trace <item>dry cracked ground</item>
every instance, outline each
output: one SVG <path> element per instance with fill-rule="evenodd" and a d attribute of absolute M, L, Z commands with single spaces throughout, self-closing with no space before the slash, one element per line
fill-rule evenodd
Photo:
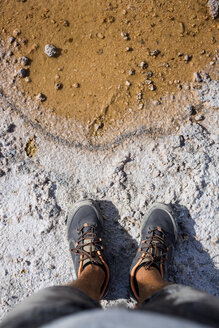
<path fill-rule="evenodd" d="M 64 284 L 76 277 L 66 239 L 66 218 L 73 203 L 83 198 L 92 198 L 98 201 L 104 217 L 105 234 L 104 241 L 110 264 L 112 277 L 108 297 L 102 302 L 105 307 L 122 302 L 132 308 L 134 304 L 128 292 L 128 271 L 139 241 L 140 222 L 147 209 L 155 202 L 172 203 L 179 227 L 179 236 L 172 265 L 169 269 L 169 280 L 192 286 L 214 295 L 219 295 L 218 263 L 219 238 L 218 233 L 218 124 L 219 90 L 218 73 L 219 69 L 217 49 L 218 39 L 218 1 L 151 1 L 146 6 L 144 1 L 116 1 L 106 2 L 84 1 L 81 8 L 81 1 L 67 2 L 65 7 L 58 1 L 48 1 L 45 6 L 40 2 L 28 1 L 3 1 L 2 14 L 0 21 L 1 35 L 0 58 L 0 242 L 0 279 L 1 307 L 0 312 L 1 318 L 21 300 L 43 287 Z M 58 56 L 48 57 L 44 52 L 45 44 L 55 44 Z M 22 76 L 21 68 L 28 71 L 28 76 Z"/>

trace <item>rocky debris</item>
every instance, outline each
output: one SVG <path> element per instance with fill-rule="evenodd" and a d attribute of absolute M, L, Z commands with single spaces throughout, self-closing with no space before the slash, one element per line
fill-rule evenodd
<path fill-rule="evenodd" d="M 80 86 L 80 84 L 78 83 L 74 83 L 72 86 L 75 88 L 79 88 Z"/>
<path fill-rule="evenodd" d="M 134 50 L 133 49 L 132 47 L 126 47 L 125 50 L 126 52 L 130 52 Z"/>
<path fill-rule="evenodd" d="M 17 72 L 17 76 L 23 78 L 27 77 L 29 74 L 29 70 L 24 68 L 20 68 Z"/>
<path fill-rule="evenodd" d="M 61 83 L 55 83 L 55 89 L 58 90 L 62 89 L 63 88 L 63 84 Z"/>
<path fill-rule="evenodd" d="M 149 52 L 150 56 L 152 56 L 156 57 L 162 52 L 160 50 L 156 49 L 154 50 Z"/>
<path fill-rule="evenodd" d="M 138 102 L 142 100 L 143 96 L 143 92 L 141 91 L 136 95 L 136 99 Z"/>
<path fill-rule="evenodd" d="M 36 100 L 38 100 L 42 102 L 46 101 L 47 97 L 42 93 L 40 93 L 36 96 Z"/>
<path fill-rule="evenodd" d="M 195 119 L 197 122 L 202 121 L 205 119 L 205 116 L 201 114 L 199 116 L 198 114 L 195 118 Z"/>
<path fill-rule="evenodd" d="M 1 168 L 0 171 L 0 178 L 4 176 L 6 174 Z"/>
<path fill-rule="evenodd" d="M 130 38 L 129 33 L 125 32 L 121 32 L 121 37 L 122 35 L 123 39 L 127 41 L 131 39 Z"/>
<path fill-rule="evenodd" d="M 187 63 L 192 59 L 192 55 L 185 55 L 184 57 L 184 61 Z"/>
<path fill-rule="evenodd" d="M 199 72 L 194 72 L 193 75 L 193 81 L 196 82 L 202 82 L 203 81 L 201 76 Z"/>
<path fill-rule="evenodd" d="M 136 72 L 135 69 L 130 69 L 129 71 L 129 75 L 135 75 Z"/>
<path fill-rule="evenodd" d="M 21 34 L 21 31 L 20 30 L 16 28 L 13 32 L 14 33 L 12 33 L 14 37 L 16 37 Z"/>
<path fill-rule="evenodd" d="M 148 64 L 144 61 L 143 60 L 140 64 L 140 66 L 142 69 L 146 69 L 148 66 Z"/>
<path fill-rule="evenodd" d="M 208 0 L 207 5 L 209 8 L 209 12 L 212 18 L 215 19 L 219 16 L 219 1 L 217 0 Z"/>
<path fill-rule="evenodd" d="M 51 44 L 47 44 L 45 47 L 44 51 L 47 56 L 50 57 L 55 57 L 57 54 L 57 48 L 55 46 Z"/>
<path fill-rule="evenodd" d="M 13 51 L 9 50 L 7 54 L 8 57 L 12 57 L 14 55 Z"/>
<path fill-rule="evenodd" d="M 19 58 L 19 62 L 24 66 L 26 66 L 30 64 L 30 59 L 28 57 L 24 56 L 23 56 Z"/>
<path fill-rule="evenodd" d="M 64 20 L 63 22 L 63 26 L 68 27 L 70 24 L 68 20 Z"/>
<path fill-rule="evenodd" d="M 153 72 L 152 71 L 148 71 L 146 74 L 146 77 L 152 77 L 153 76 Z"/>
<path fill-rule="evenodd" d="M 16 40 L 15 37 L 11 36 L 10 38 L 9 36 L 8 42 L 11 44 Z"/>
<path fill-rule="evenodd" d="M 196 113 L 195 107 L 193 105 L 189 105 L 185 107 L 185 111 L 190 115 L 195 115 Z"/>
<path fill-rule="evenodd" d="M 31 82 L 31 78 L 30 77 L 26 77 L 25 80 L 25 82 L 30 83 Z"/>
<path fill-rule="evenodd" d="M 150 83 L 148 87 L 149 90 L 154 91 L 156 90 L 156 86 L 152 83 Z"/>
<path fill-rule="evenodd" d="M 96 36 L 100 39 L 104 39 L 106 37 L 101 33 L 99 31 L 99 34 L 98 32 Z"/>

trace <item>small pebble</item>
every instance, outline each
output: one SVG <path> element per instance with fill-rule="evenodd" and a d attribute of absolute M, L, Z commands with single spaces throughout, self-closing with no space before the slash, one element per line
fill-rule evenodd
<path fill-rule="evenodd" d="M 126 86 L 130 86 L 131 84 L 131 82 L 127 80 L 125 83 Z"/>
<path fill-rule="evenodd" d="M 0 177 L 3 177 L 6 173 L 1 169 L 0 170 Z"/>
<path fill-rule="evenodd" d="M 152 77 L 153 76 L 153 72 L 152 71 L 148 71 L 146 74 L 146 77 Z"/>
<path fill-rule="evenodd" d="M 69 21 L 65 20 L 64 19 L 63 24 L 66 28 L 67 27 L 69 26 Z"/>
<path fill-rule="evenodd" d="M 125 51 L 128 52 L 134 51 L 133 50 L 133 48 L 129 47 L 126 47 Z"/>
<path fill-rule="evenodd" d="M 197 121 L 203 121 L 205 119 L 204 115 L 201 115 L 201 114 L 195 117 L 196 122 Z"/>
<path fill-rule="evenodd" d="M 14 54 L 11 50 L 6 54 L 10 57 L 12 57 Z"/>
<path fill-rule="evenodd" d="M 160 50 L 156 49 L 157 50 L 154 50 L 150 52 L 150 56 L 155 56 L 156 57 L 160 54 Z"/>
<path fill-rule="evenodd" d="M 183 53 L 179 52 L 178 55 L 178 57 L 182 57 L 183 55 Z"/>
<path fill-rule="evenodd" d="M 22 78 L 25 78 L 27 75 L 28 77 L 29 71 L 30 70 L 22 68 L 17 71 L 17 75 Z"/>
<path fill-rule="evenodd" d="M 63 84 L 61 83 L 55 83 L 55 89 L 58 90 L 62 89 L 63 88 Z"/>
<path fill-rule="evenodd" d="M 97 37 L 100 39 L 104 39 L 106 37 L 101 33 L 97 33 Z"/>
<path fill-rule="evenodd" d="M 54 57 L 57 53 L 57 49 L 54 45 L 50 44 L 47 44 L 45 47 L 44 51 L 47 56 L 50 57 Z"/>
<path fill-rule="evenodd" d="M 80 84 L 78 83 L 74 83 L 72 86 L 75 88 L 79 88 L 80 86 Z"/>
<path fill-rule="evenodd" d="M 194 72 L 193 75 L 193 81 L 196 82 L 202 82 L 203 81 L 201 76 L 199 72 Z"/>
<path fill-rule="evenodd" d="M 14 37 L 16 37 L 21 34 L 21 31 L 19 29 L 15 29 L 12 34 L 13 34 Z"/>
<path fill-rule="evenodd" d="M 36 100 L 38 100 L 42 102 L 46 101 L 47 98 L 44 94 L 40 93 L 36 96 Z"/>
<path fill-rule="evenodd" d="M 121 32 L 121 35 L 126 41 L 131 39 L 130 38 L 130 37 L 128 33 L 126 32 Z"/>
<path fill-rule="evenodd" d="M 25 80 L 25 82 L 30 83 L 31 81 L 30 77 L 26 77 Z"/>
<path fill-rule="evenodd" d="M 154 84 L 150 84 L 149 86 L 149 90 L 154 91 L 156 90 L 156 86 Z"/>
<path fill-rule="evenodd" d="M 142 69 L 146 69 L 148 66 L 148 64 L 144 61 L 143 60 L 140 64 L 140 66 Z"/>
<path fill-rule="evenodd" d="M 27 57 L 23 56 L 19 58 L 19 62 L 24 66 L 26 66 L 30 64 L 30 59 Z"/>
<path fill-rule="evenodd" d="M 8 42 L 11 44 L 15 41 L 15 37 L 11 36 L 10 38 L 9 36 Z"/>
<path fill-rule="evenodd" d="M 129 71 L 129 75 L 135 75 L 135 69 L 130 69 Z"/>
<path fill-rule="evenodd" d="M 19 48 L 21 47 L 20 43 L 16 41 L 14 44 L 14 47 Z"/>
<path fill-rule="evenodd" d="M 145 79 L 145 82 L 147 85 L 152 84 L 152 81 L 148 79 Z"/>
<path fill-rule="evenodd" d="M 192 58 L 192 56 L 190 55 L 185 55 L 184 57 L 184 61 L 187 62 L 189 62 Z"/>
<path fill-rule="evenodd" d="M 136 96 L 137 101 L 138 100 L 142 100 L 143 94 L 141 90 Z"/>

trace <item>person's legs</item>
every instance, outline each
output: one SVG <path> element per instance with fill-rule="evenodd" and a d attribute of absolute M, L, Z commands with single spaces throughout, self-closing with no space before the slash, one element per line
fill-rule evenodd
<path fill-rule="evenodd" d="M 105 274 L 103 270 L 100 266 L 94 265 L 88 265 L 83 271 L 79 278 L 76 280 L 68 284 L 68 286 L 72 286 L 80 290 L 85 293 L 93 299 L 98 301 L 100 299 L 101 289 L 102 286 L 104 282 L 105 276 Z"/>
<path fill-rule="evenodd" d="M 28 298 L 15 307 L 6 317 L 1 324 L 1 328 L 35 328 L 59 318 L 85 310 L 90 310 L 100 308 L 99 301 L 107 290 L 109 278 L 109 269 L 106 261 L 101 238 L 103 227 L 103 221 L 94 202 L 87 200 L 75 204 L 69 215 L 67 226 L 69 244 L 75 269 L 77 275 L 77 279 L 66 286 L 58 286 L 46 288 Z"/>
<path fill-rule="evenodd" d="M 134 260 L 131 269 L 130 283 L 132 292 L 138 302 L 137 306 L 137 310 L 146 311 L 150 311 L 163 314 L 180 317 L 216 327 L 219 321 L 219 299 L 187 286 L 173 284 L 164 279 L 164 276 L 167 277 L 167 268 L 168 264 L 171 259 L 171 253 L 168 252 L 174 247 L 177 234 L 177 227 L 170 207 L 161 204 L 157 204 L 144 216 L 142 227 L 142 235 L 141 244 L 138 250 L 138 254 Z"/>
<path fill-rule="evenodd" d="M 141 267 L 136 274 L 136 280 L 138 285 L 139 293 L 139 303 L 141 303 L 146 299 L 156 292 L 162 289 L 166 286 L 170 285 L 170 283 L 166 281 L 163 280 L 159 272 L 154 266 L 147 270 L 146 271 L 144 267 Z"/>

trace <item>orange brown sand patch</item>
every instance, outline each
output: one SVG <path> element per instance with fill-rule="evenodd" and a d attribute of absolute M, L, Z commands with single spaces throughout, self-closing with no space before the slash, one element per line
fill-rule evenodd
<path fill-rule="evenodd" d="M 79 122 L 84 126 L 88 126 L 88 135 L 101 135 L 114 126 L 120 131 L 124 127 L 135 125 L 135 115 L 142 122 L 161 122 L 165 116 L 169 124 L 173 124 L 174 117 L 178 116 L 176 105 L 159 106 L 168 94 L 176 94 L 177 99 L 184 101 L 185 97 L 185 92 L 189 92 L 189 84 L 193 79 L 193 73 L 201 70 L 208 64 L 214 60 L 218 35 L 218 20 L 213 20 L 209 15 L 205 0 L 165 1 L 109 1 L 78 0 L 61 2 L 56 0 L 41 1 L 7 1 L 3 0 L 0 21 L 1 36 L 11 48 L 17 58 L 14 62 L 18 71 L 22 67 L 28 70 L 28 76 L 23 78 L 17 78 L 20 90 L 24 90 L 25 94 L 35 101 L 39 92 L 46 96 L 46 100 L 43 104 L 44 108 L 52 110 L 55 115 Z M 57 57 L 49 57 L 43 52 L 46 44 L 53 44 L 57 49 Z M 29 65 L 23 66 L 19 58 L 26 55 L 30 60 Z M 188 82 L 187 91 L 181 88 Z"/>

